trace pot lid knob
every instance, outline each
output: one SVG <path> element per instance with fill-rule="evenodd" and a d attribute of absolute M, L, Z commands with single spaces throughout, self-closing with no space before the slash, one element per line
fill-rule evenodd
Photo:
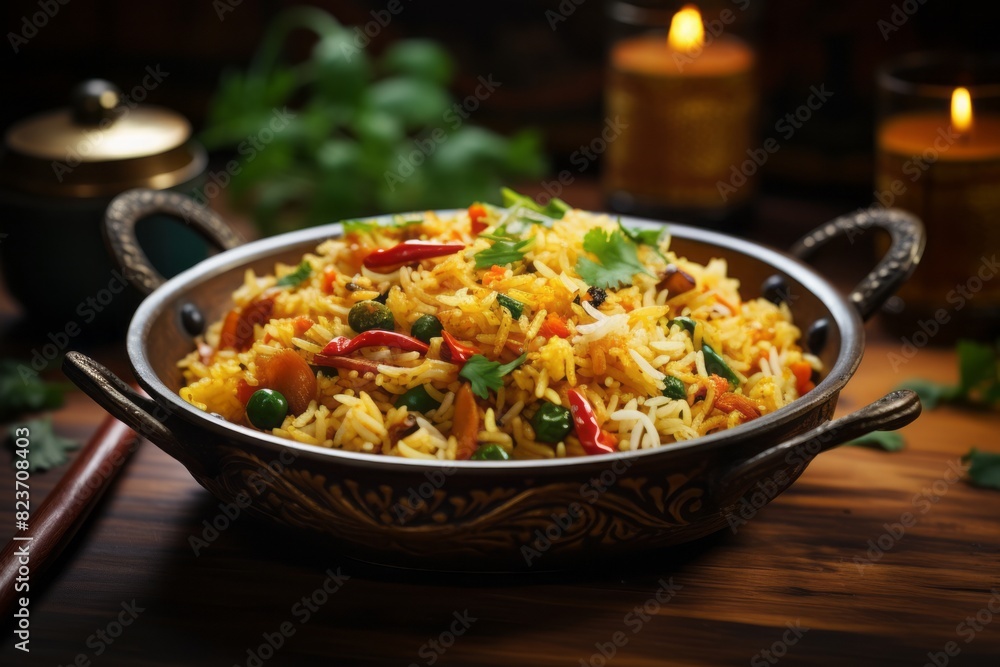
<path fill-rule="evenodd" d="M 102 120 L 115 117 L 117 109 L 121 101 L 121 91 L 111 82 L 101 79 L 90 79 L 75 86 L 71 95 L 71 104 L 73 119 L 77 124 L 86 125 L 98 125 Z"/>

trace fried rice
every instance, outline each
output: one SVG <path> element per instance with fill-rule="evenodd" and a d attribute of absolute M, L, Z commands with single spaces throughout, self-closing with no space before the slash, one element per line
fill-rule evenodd
<path fill-rule="evenodd" d="M 469 458 L 470 450 L 462 447 L 455 420 L 470 420 L 456 413 L 456 398 L 467 378 L 460 375 L 463 365 L 440 336 L 431 337 L 426 353 L 376 345 L 351 352 L 349 367 L 324 366 L 324 349 L 335 337 L 355 338 L 347 317 L 355 304 L 381 299 L 391 312 L 396 332 L 409 335 L 414 322 L 423 315 L 434 315 L 447 333 L 488 360 L 508 364 L 525 355 L 522 362 L 503 376 L 500 386 L 477 395 L 472 425 L 476 449 L 494 445 L 516 460 L 593 454 L 578 425 L 557 442 L 543 442 L 533 429 L 533 416 L 547 402 L 569 409 L 571 389 L 584 397 L 611 448 L 622 451 L 663 447 L 736 426 L 778 409 L 811 389 L 822 364 L 798 346 L 800 334 L 786 305 L 761 299 L 743 300 L 722 256 L 701 265 L 673 253 L 668 232 L 641 239 L 610 217 L 571 209 L 555 220 L 520 205 L 505 208 L 477 205 L 447 218 L 433 212 L 396 218 L 392 224 L 346 223 L 343 237 L 326 240 L 295 265 L 277 264 L 269 276 L 247 271 L 232 297 L 233 311 L 207 329 L 194 351 L 178 362 L 186 380 L 180 397 L 198 408 L 253 429 L 246 408 L 248 396 L 274 382 L 275 373 L 264 367 L 277 356 L 292 352 L 308 365 L 316 380 L 305 378 L 305 392 L 271 434 L 317 447 L 430 460 Z M 597 228 L 608 242 L 634 250 L 640 264 L 629 277 L 619 271 L 601 287 L 586 283 L 582 259 L 608 270 L 617 256 L 614 246 L 603 255 L 583 249 L 589 232 Z M 459 252 L 373 269 L 364 263 L 378 248 L 390 248 L 414 239 L 462 246 Z M 399 396 L 422 385 L 437 407 L 419 413 L 399 403 Z M 495 243 L 525 241 L 508 263 L 483 265 Z M 719 356 L 729 374 L 729 382 L 719 376 Z M 682 383 L 681 393 L 665 391 Z M 245 329 L 236 336 L 233 323 Z"/>

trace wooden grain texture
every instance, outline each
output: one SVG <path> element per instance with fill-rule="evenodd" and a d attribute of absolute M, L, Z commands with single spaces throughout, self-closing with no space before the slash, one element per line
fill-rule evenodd
<path fill-rule="evenodd" d="M 35 503 L 36 509 L 30 513 L 30 529 L 19 529 L 0 554 L 0 613 L 12 612 L 15 601 L 20 598 L 18 582 L 23 565 L 29 564 L 36 577 L 42 573 L 70 542 L 93 508 L 113 481 L 133 450 L 138 437 L 133 431 L 109 414 L 101 423 L 86 445 L 76 456 L 54 488 L 45 495 L 44 503 Z M 30 483 L 26 480 L 23 487 L 15 485 L 15 490 L 23 493 L 16 498 L 25 498 L 24 507 L 30 507 Z M 24 429 L 25 450 L 29 452 L 33 443 L 29 429 Z M 30 550 L 30 557 L 21 555 Z"/>
<path fill-rule="evenodd" d="M 31 582 L 31 654 L 16 651 L 9 637 L 0 651 L 0 665 L 70 665 L 79 655 L 97 665 L 255 665 L 251 654 L 286 621 L 292 634 L 265 664 L 408 665 L 442 665 L 599 665 L 620 631 L 612 665 L 662 665 L 773 664 L 761 653 L 786 636 L 795 644 L 777 648 L 781 663 L 792 665 L 922 665 L 951 640 L 962 650 L 951 665 L 995 665 L 1000 651 L 1000 618 L 970 637 L 956 626 L 989 606 L 992 588 L 1000 590 L 1000 493 L 949 482 L 948 468 L 972 445 L 996 449 L 1000 416 L 946 409 L 929 412 L 905 430 L 908 449 L 893 455 L 849 446 L 820 456 L 794 486 L 732 535 L 728 531 L 692 545 L 585 572 L 507 577 L 449 576 L 391 570 L 349 562 L 323 545 L 305 542 L 239 516 L 196 556 L 188 540 L 222 514 L 217 502 L 177 463 L 148 443 L 143 443 L 44 586 Z M 878 397 L 906 376 L 954 377 L 954 357 L 947 351 L 923 350 L 896 374 L 886 356 L 896 348 L 885 341 L 871 343 L 861 369 L 841 399 L 841 414 Z M 83 439 L 97 426 L 104 414 L 78 392 L 56 416 L 60 433 Z M 907 511 L 918 519 L 890 547 L 868 567 L 855 563 Z M 305 620 L 301 599 L 311 595 L 336 571 L 351 577 Z M 429 646 L 466 611 L 475 621 L 441 656 Z M 6 452 L 0 462 L 0 496 L 13 499 L 13 475 Z M 64 469 L 33 477 L 33 498 L 39 499 Z M 13 534 L 12 499 L 0 507 L 0 538 Z M 677 590 L 662 606 L 653 597 L 666 581 Z M 132 620 L 117 638 L 94 634 L 99 630 L 116 633 L 118 620 Z M 121 359 L 103 357 L 121 369 Z"/>

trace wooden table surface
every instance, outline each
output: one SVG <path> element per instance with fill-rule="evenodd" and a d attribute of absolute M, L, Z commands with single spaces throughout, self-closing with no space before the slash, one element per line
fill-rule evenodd
<path fill-rule="evenodd" d="M 196 555 L 190 543 L 220 511 L 218 504 L 178 463 L 145 441 L 90 519 L 44 580 L 30 582 L 30 654 L 15 650 L 10 624 L 0 652 L 1 665 L 404 665 L 776 665 L 998 665 L 1000 644 L 1000 494 L 956 481 L 960 458 L 972 445 L 997 451 L 1000 416 L 943 408 L 926 414 L 904 430 L 908 448 L 893 454 L 847 446 L 819 456 L 791 488 L 741 527 L 688 546 L 652 553 L 602 571 L 491 577 L 408 573 L 354 563 L 327 549 L 239 517 Z M 887 356 L 900 346 L 875 323 L 869 325 L 869 346 L 861 368 L 842 396 L 838 411 L 843 414 L 882 395 L 908 376 L 953 380 L 956 360 L 948 349 L 924 349 L 896 373 Z M 75 391 L 54 417 L 59 433 L 84 441 L 105 415 L 85 395 Z M 0 461 L 0 539 L 14 534 L 14 474 L 6 448 Z M 66 466 L 32 477 L 32 503 L 38 504 Z M 122 353 L 114 347 L 90 350 L 103 361 L 124 372 Z M 897 526 L 907 512 L 916 520 L 907 527 Z"/>

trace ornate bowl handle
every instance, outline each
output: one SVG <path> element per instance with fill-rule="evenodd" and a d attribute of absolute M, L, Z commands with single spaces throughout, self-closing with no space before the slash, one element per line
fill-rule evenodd
<path fill-rule="evenodd" d="M 816 455 L 876 430 L 895 430 L 912 422 L 920 415 L 922 407 L 919 399 L 915 392 L 908 390 L 897 390 L 851 414 L 823 424 L 814 429 L 768 449 L 747 460 L 738 462 L 720 474 L 714 482 L 714 493 L 723 506 L 727 500 L 738 499 L 755 484 L 777 469 L 795 469 L 800 473 Z"/>
<path fill-rule="evenodd" d="M 887 231 L 891 237 L 891 244 L 886 254 L 876 266 L 854 289 L 848 297 L 865 320 L 869 319 L 914 271 L 923 253 L 926 241 L 924 227 L 920 220 L 913 215 L 897 209 L 868 209 L 840 217 L 816 229 L 799 240 L 789 251 L 804 261 L 834 237 L 842 235 L 852 242 L 873 227 Z"/>
<path fill-rule="evenodd" d="M 136 225 L 141 220 L 155 214 L 164 214 L 180 218 L 220 251 L 240 246 L 244 240 L 223 222 L 215 213 L 188 197 L 175 192 L 144 189 L 133 189 L 119 195 L 113 199 L 106 210 L 103 230 L 106 242 L 118 262 L 133 284 L 147 295 L 166 281 L 153 266 L 139 244 L 136 234 Z"/>
<path fill-rule="evenodd" d="M 212 463 L 195 455 L 197 448 L 191 437 L 182 436 L 168 410 L 154 401 L 138 389 L 126 383 L 104 366 L 83 354 L 71 351 L 66 354 L 62 366 L 65 375 L 105 410 L 134 430 L 141 436 L 150 440 L 172 457 L 178 460 L 198 478 L 211 476 Z"/>

